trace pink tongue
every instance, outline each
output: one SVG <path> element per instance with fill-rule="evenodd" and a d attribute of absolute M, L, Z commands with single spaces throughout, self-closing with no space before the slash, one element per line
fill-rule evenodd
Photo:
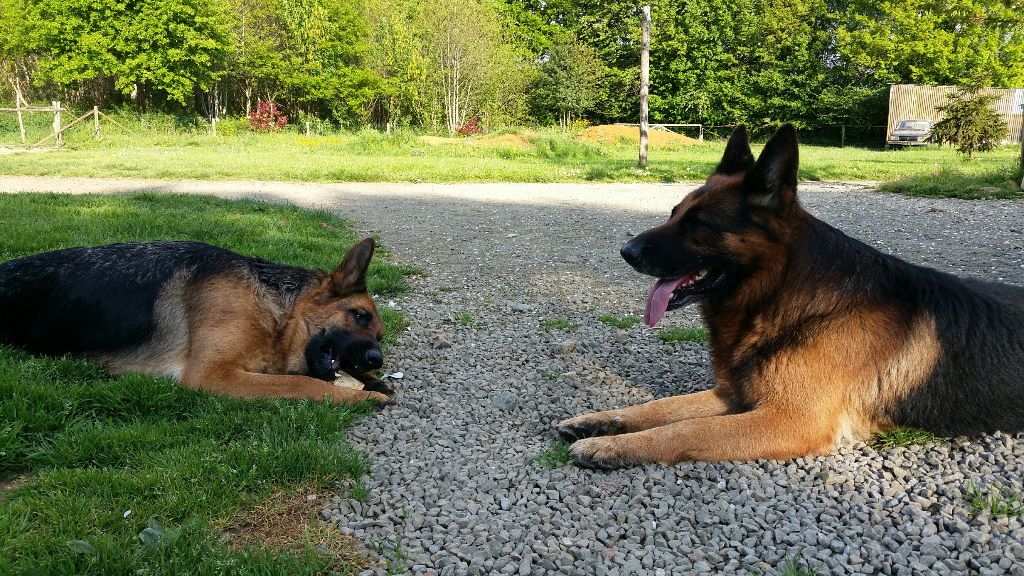
<path fill-rule="evenodd" d="M 677 279 L 665 280 L 660 279 L 656 281 L 650 292 L 644 316 L 644 321 L 648 326 L 653 327 L 660 321 L 666 311 L 673 292 L 689 278 L 687 277 Z"/>

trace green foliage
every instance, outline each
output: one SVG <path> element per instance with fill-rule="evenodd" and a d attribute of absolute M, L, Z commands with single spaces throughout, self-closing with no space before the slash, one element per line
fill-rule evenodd
<path fill-rule="evenodd" d="M 993 516 L 1019 516 L 1024 514 L 1024 500 L 1019 492 L 1009 490 L 997 483 L 987 487 L 987 490 L 983 490 L 972 483 L 968 483 L 965 498 L 975 515 L 987 510 Z"/>
<path fill-rule="evenodd" d="M 780 571 L 774 573 L 768 572 L 759 573 L 748 567 L 747 572 L 752 576 L 817 576 L 820 574 L 798 559 L 794 558 L 787 558 L 784 563 Z"/>
<path fill-rule="evenodd" d="M 575 324 L 564 319 L 558 318 L 547 318 L 540 321 L 540 327 L 545 331 L 549 332 L 555 329 L 565 331 L 570 331 L 575 330 L 576 326 Z"/>
<path fill-rule="evenodd" d="M 474 325 L 475 321 L 472 315 L 468 313 L 459 313 L 455 315 L 455 320 L 458 325 L 466 327 Z"/>
<path fill-rule="evenodd" d="M 482 116 L 486 125 L 496 119 L 507 121 L 518 119 L 526 105 L 523 98 L 529 78 L 527 60 L 507 38 L 496 5 L 488 0 L 429 0 L 420 4 L 414 23 L 419 32 L 428 75 L 428 98 L 432 101 L 430 112 L 432 126 L 443 127 L 451 137 L 473 116 Z"/>
<path fill-rule="evenodd" d="M 344 125 L 355 124 L 361 119 L 364 107 L 372 96 L 375 79 L 372 73 L 362 66 L 362 59 L 367 49 L 367 26 L 360 0 L 290 0 L 279 3 L 278 14 L 282 25 L 283 39 L 279 47 L 284 57 L 283 68 L 277 70 L 281 84 L 296 107 L 307 112 L 314 111 L 321 117 L 329 117 Z"/>
<path fill-rule="evenodd" d="M 943 144 L 948 143 L 956 147 L 958 151 L 969 159 L 973 159 L 976 152 L 984 152 L 994 150 L 1007 135 L 1008 128 L 992 105 L 997 99 L 997 95 L 981 93 L 978 89 L 965 89 L 953 94 L 948 95 L 949 102 L 938 109 L 945 117 L 934 125 L 932 132 L 932 140 Z"/>
<path fill-rule="evenodd" d="M 679 342 L 707 342 L 709 339 L 709 334 L 706 328 L 700 327 L 695 328 L 689 327 L 675 327 L 677 328 L 664 329 L 658 333 L 659 340 L 670 343 Z"/>
<path fill-rule="evenodd" d="M 631 328 L 638 323 L 641 319 L 638 317 L 630 315 L 622 316 L 618 316 L 610 314 L 606 314 L 598 317 L 598 320 L 603 323 L 622 329 L 627 329 Z"/>
<path fill-rule="evenodd" d="M 836 33 L 836 44 L 843 63 L 853 75 L 862 75 L 877 85 L 896 83 L 988 85 L 1007 87 L 1020 86 L 1024 81 L 1024 20 L 1019 16 L 1024 6 L 1019 0 L 979 0 L 948 2 L 933 0 L 912 0 L 900 2 L 878 2 L 874 0 L 849 0 L 844 20 Z"/>
<path fill-rule="evenodd" d="M 592 109 L 596 103 L 603 75 L 603 67 L 592 48 L 582 43 L 573 34 L 563 34 L 558 36 L 552 45 L 548 48 L 546 58 L 542 63 L 532 89 L 533 107 L 539 112 L 538 117 L 550 118 L 554 112 L 563 127 L 569 125 L 574 117 L 579 117 Z"/>
<path fill-rule="evenodd" d="M 569 464 L 572 460 L 572 456 L 569 443 L 559 439 L 534 457 L 534 463 L 539 467 L 545 469 L 554 469 Z"/>
<path fill-rule="evenodd" d="M 126 95 L 135 92 L 143 97 L 150 92 L 182 105 L 187 103 L 196 89 L 207 90 L 219 76 L 218 65 L 223 59 L 229 42 L 219 5 L 199 0 L 159 0 L 126 3 L 120 0 L 39 0 L 28 5 L 22 14 L 26 21 L 21 28 L 23 49 L 40 56 L 37 81 L 49 81 L 60 87 L 71 88 L 85 81 L 112 79 L 117 90 Z"/>
<path fill-rule="evenodd" d="M 875 450 L 888 450 L 897 447 L 913 446 L 914 445 L 925 446 L 947 440 L 946 438 L 940 437 L 928 431 L 914 427 L 896 426 L 896 427 L 877 433 L 870 444 Z"/>

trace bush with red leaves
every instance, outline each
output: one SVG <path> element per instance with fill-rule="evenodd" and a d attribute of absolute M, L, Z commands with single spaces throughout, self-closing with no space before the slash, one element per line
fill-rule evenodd
<path fill-rule="evenodd" d="M 288 122 L 288 117 L 280 113 L 274 103 L 266 101 L 259 100 L 255 109 L 251 111 L 248 117 L 249 125 L 250 129 L 256 131 L 281 131 Z"/>
<path fill-rule="evenodd" d="M 473 135 L 482 133 L 483 129 L 480 125 L 478 116 L 473 116 L 464 124 L 457 129 L 457 133 L 461 135 Z"/>

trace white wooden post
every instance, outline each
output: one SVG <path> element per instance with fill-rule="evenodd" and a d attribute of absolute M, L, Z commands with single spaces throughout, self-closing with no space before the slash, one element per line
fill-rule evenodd
<path fill-rule="evenodd" d="M 55 136 L 55 147 L 59 147 L 62 143 L 63 138 L 61 131 L 61 101 L 50 101 L 54 110 L 54 115 L 53 128 Z"/>
<path fill-rule="evenodd" d="M 93 106 L 94 131 L 94 139 L 99 141 L 100 137 L 100 126 L 98 106 Z"/>
<path fill-rule="evenodd" d="M 26 106 L 20 90 L 20 85 L 16 83 L 15 85 L 16 107 L 18 109 L 17 113 L 21 143 L 26 144 L 26 134 L 24 125 L 22 108 Z"/>
<path fill-rule="evenodd" d="M 648 99 L 650 32 L 650 6 L 643 6 L 642 29 L 641 62 L 640 91 L 640 135 L 639 168 L 647 168 L 648 136 Z"/>

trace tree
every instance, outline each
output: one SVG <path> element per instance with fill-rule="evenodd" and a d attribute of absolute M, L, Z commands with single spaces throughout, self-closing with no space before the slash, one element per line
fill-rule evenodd
<path fill-rule="evenodd" d="M 186 104 L 196 89 L 206 90 L 218 79 L 228 41 L 223 15 L 215 5 L 204 0 L 155 0 L 127 3 L 117 0 L 39 0 L 28 5 L 26 17 L 30 22 L 24 27 L 26 50 L 40 55 L 39 76 L 41 81 L 51 81 L 60 86 L 71 87 L 86 81 L 111 78 L 117 90 L 124 94 L 139 94 L 143 99 L 155 94 L 180 104 Z"/>
<path fill-rule="evenodd" d="M 365 67 L 364 61 L 368 48 L 368 25 L 365 18 L 366 11 L 361 0 L 280 0 L 277 13 L 282 23 L 284 32 L 281 51 L 284 56 L 284 65 L 280 76 L 286 95 L 294 109 L 322 117 L 328 116 L 342 124 L 356 124 L 364 120 L 367 104 L 372 98 L 376 81 L 375 75 Z"/>
<path fill-rule="evenodd" d="M 281 87 L 280 73 L 284 68 L 284 56 L 281 49 L 284 44 L 284 27 L 274 9 L 275 0 L 225 0 L 228 7 L 228 26 L 231 40 L 226 65 L 228 78 L 237 84 L 242 93 L 242 110 L 247 116 L 259 98 L 272 103 Z"/>
<path fill-rule="evenodd" d="M 489 108 L 489 104 L 497 102 L 505 107 L 517 105 L 517 98 L 525 88 L 525 67 L 514 49 L 504 38 L 500 25 L 500 18 L 495 6 L 487 0 L 430 0 L 422 5 L 417 22 L 426 61 L 449 135 L 453 136 L 469 117 L 488 110 L 492 115 L 501 109 Z"/>
<path fill-rule="evenodd" d="M 945 0 L 848 0 L 845 21 L 837 28 L 836 41 L 840 57 L 857 72 L 871 78 L 879 86 L 895 83 L 987 85 L 1001 87 L 1020 86 L 1024 81 L 1024 4 L 1021 0 L 963 0 L 952 2 Z"/>
<path fill-rule="evenodd" d="M 413 0 L 391 0 L 391 2 L 372 2 L 368 4 L 371 41 L 366 63 L 379 79 L 376 91 L 369 103 L 369 116 L 375 124 L 389 126 L 422 122 L 428 117 L 427 102 L 429 91 L 427 84 L 429 76 L 422 45 L 415 29 L 415 4 Z"/>
<path fill-rule="evenodd" d="M 560 125 L 567 126 L 574 117 L 578 117 L 591 109 L 597 101 L 603 73 L 603 68 L 593 49 L 582 43 L 573 34 L 563 34 L 558 37 L 548 50 L 533 88 L 533 95 L 537 106 L 546 111 L 553 111 L 557 113 Z"/>
<path fill-rule="evenodd" d="M 979 88 L 968 88 L 949 95 L 949 103 L 937 109 L 945 115 L 943 119 L 934 125 L 932 132 L 932 139 L 940 143 L 949 143 L 955 146 L 959 152 L 966 155 L 969 160 L 973 158 L 975 153 L 993 150 L 1007 134 L 1008 128 L 993 107 L 993 103 L 999 98 L 995 95 L 982 93 Z"/>

